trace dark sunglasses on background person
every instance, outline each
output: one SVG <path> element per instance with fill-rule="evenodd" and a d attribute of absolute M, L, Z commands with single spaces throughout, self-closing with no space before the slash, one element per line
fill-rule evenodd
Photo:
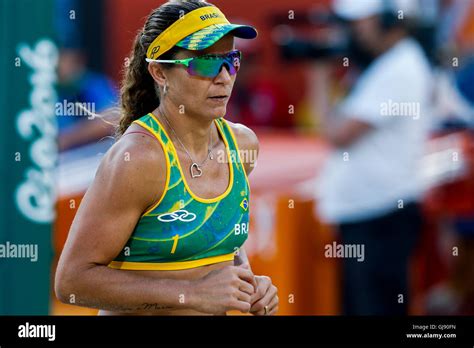
<path fill-rule="evenodd" d="M 185 59 L 171 60 L 163 60 L 146 58 L 146 61 L 150 63 L 152 62 L 172 64 L 180 64 L 185 66 L 187 71 L 190 75 L 208 78 L 215 78 L 220 72 L 223 65 L 227 66 L 230 75 L 235 75 L 239 70 L 242 57 L 242 52 L 238 50 L 234 50 L 225 54 L 209 54 Z"/>

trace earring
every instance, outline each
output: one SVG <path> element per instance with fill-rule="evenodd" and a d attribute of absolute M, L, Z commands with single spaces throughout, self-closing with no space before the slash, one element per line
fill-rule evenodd
<path fill-rule="evenodd" d="M 167 88 L 168 86 L 166 83 L 163 88 L 163 96 L 166 96 L 167 92 Z"/>

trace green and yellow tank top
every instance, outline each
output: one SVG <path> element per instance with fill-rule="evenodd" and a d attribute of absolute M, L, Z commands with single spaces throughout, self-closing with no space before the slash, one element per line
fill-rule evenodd
<path fill-rule="evenodd" d="M 167 173 L 165 190 L 158 202 L 141 216 L 132 234 L 123 250 L 108 266 L 115 269 L 136 270 L 179 270 L 193 268 L 220 262 L 233 260 L 236 253 L 248 237 L 250 190 L 247 176 L 241 160 L 235 136 L 224 118 L 215 119 L 215 124 L 226 146 L 230 177 L 229 183 L 225 192 L 219 196 L 211 199 L 200 198 L 193 193 L 187 183 L 174 146 L 164 128 L 154 115 L 150 113 L 133 122 L 152 133 L 160 143 L 165 153 Z"/>

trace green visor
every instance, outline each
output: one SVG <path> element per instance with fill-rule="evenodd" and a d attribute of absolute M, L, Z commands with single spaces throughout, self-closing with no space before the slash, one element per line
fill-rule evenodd
<path fill-rule="evenodd" d="M 211 46 L 224 36 L 229 33 L 238 38 L 247 39 L 253 39 L 257 37 L 258 33 L 254 27 L 246 25 L 228 24 L 215 24 L 200 30 L 188 36 L 175 45 L 179 47 L 190 50 L 202 50 Z"/>

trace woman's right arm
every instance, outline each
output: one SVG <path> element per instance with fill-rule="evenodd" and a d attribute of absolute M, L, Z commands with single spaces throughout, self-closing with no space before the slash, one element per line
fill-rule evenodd
<path fill-rule="evenodd" d="M 147 136 L 133 134 L 126 137 L 113 146 L 103 159 L 93 183 L 84 197 L 75 218 L 57 268 L 55 284 L 56 295 L 64 303 L 120 312 L 153 311 L 165 307 L 193 309 L 209 313 L 220 313 L 234 309 L 245 311 L 250 310 L 250 294 L 254 291 L 250 283 L 253 277 L 250 271 L 236 267 L 228 267 L 210 273 L 204 278 L 197 280 L 160 279 L 143 276 L 135 272 L 113 269 L 106 267 L 123 249 L 142 213 L 160 197 L 164 189 L 166 176 L 166 167 L 164 153 L 157 141 Z"/>

